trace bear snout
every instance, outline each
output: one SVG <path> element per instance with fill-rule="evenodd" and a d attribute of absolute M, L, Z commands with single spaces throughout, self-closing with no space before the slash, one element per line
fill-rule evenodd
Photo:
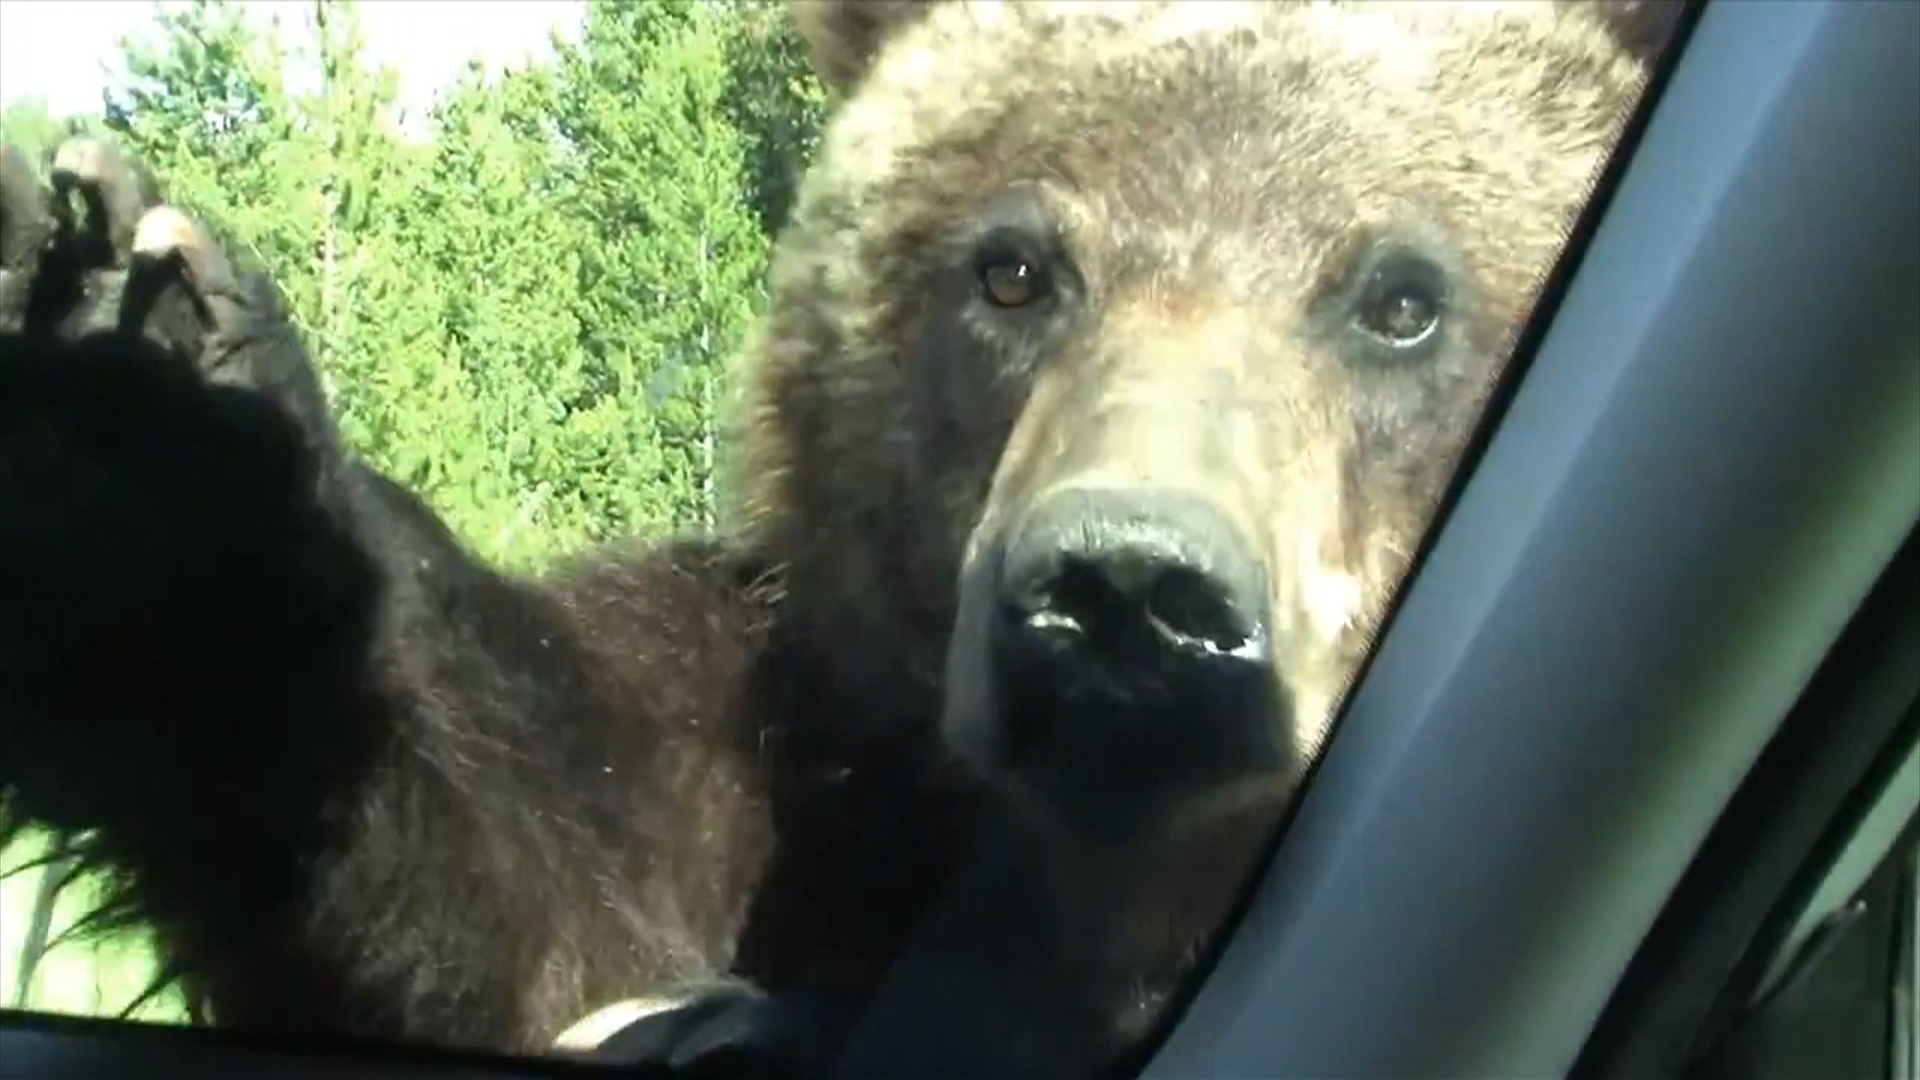
<path fill-rule="evenodd" d="M 1269 776 L 1286 765 L 1287 697 L 1272 654 L 1269 573 L 1235 531 L 1228 516 L 1197 495 L 1182 492 L 1069 489 L 1052 491 L 1014 523 L 993 562 L 991 615 L 985 627 L 994 767 L 1037 787 L 1057 812 L 1112 828 L 1149 810 L 1216 793 L 1240 780 Z"/>
<path fill-rule="evenodd" d="M 1178 493 L 1070 490 L 1051 494 L 1017 526 L 1002 562 L 998 594 L 1002 614 L 995 632 L 1018 639 L 1016 647 L 1039 647 L 1056 663 L 1072 668 L 1098 667 L 1123 687 L 1138 675 L 1156 683 L 1172 668 L 1212 659 L 1268 664 L 1268 591 L 1265 572 L 1240 543 L 1228 518 L 1201 498 Z"/>

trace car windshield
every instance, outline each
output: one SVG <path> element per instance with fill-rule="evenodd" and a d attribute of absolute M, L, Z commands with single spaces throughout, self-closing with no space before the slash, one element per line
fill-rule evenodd
<path fill-rule="evenodd" d="M 1653 0 L 1347 2 L 607 2 L 369 3 L 101 5 L 12 0 L 0 8 L 1 206 L 0 389 L 0 987 L 24 1010 L 522 1055 L 689 1061 L 728 1044 L 789 1061 L 854 1035 L 995 1073 L 1090 1073 L 1138 1055 L 1206 971 L 1527 349 L 1532 326 L 1635 127 L 1681 6 Z M 952 1017 L 936 1025 L 889 1020 L 932 1001 Z"/>

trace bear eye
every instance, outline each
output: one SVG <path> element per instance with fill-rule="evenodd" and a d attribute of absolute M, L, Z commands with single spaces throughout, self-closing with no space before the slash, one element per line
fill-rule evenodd
<path fill-rule="evenodd" d="M 1044 272 L 1036 261 L 1016 254 L 1007 253 L 991 255 L 983 259 L 979 267 L 979 278 L 984 295 L 990 303 L 1003 308 L 1021 308 L 1036 302 L 1045 295 L 1047 285 Z"/>
<path fill-rule="evenodd" d="M 1358 298 L 1353 320 L 1358 328 L 1388 347 L 1398 350 L 1412 348 L 1424 344 L 1434 336 L 1441 324 L 1445 303 L 1444 285 L 1439 269 L 1426 260 L 1406 254 L 1395 254 L 1384 259 L 1372 269 Z"/>

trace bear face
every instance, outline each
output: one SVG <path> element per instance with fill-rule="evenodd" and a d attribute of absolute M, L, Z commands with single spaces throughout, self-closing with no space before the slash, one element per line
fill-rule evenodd
<path fill-rule="evenodd" d="M 746 518 L 754 543 L 784 561 L 794 606 L 846 645 L 833 653 L 847 683 L 941 696 L 944 737 L 963 761 L 1056 809 L 1100 803 L 1092 822 L 1284 791 L 1316 744 L 1423 532 L 1514 338 L 1638 97 L 1646 72 L 1589 3 L 965 2 L 926 4 L 798 3 L 798 19 L 820 68 L 843 96 L 774 261 L 771 314 L 753 353 Z M 1072 763 L 1094 760 L 1100 776 L 1076 790 Z"/>

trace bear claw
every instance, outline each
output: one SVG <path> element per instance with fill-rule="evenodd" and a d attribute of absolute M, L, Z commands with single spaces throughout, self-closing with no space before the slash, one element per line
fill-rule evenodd
<path fill-rule="evenodd" d="M 0 149 L 0 328 L 13 332 L 53 331 L 65 336 L 111 328 L 144 335 L 195 354 L 205 353 L 208 336 L 233 330 L 245 314 L 236 270 L 210 228 L 181 208 L 164 204 L 146 166 L 127 151 L 104 140 L 77 138 L 62 143 L 51 157 L 48 182 L 40 179 L 26 153 L 12 144 Z M 83 220 L 76 212 L 75 199 L 86 206 Z"/>
<path fill-rule="evenodd" d="M 139 220 L 132 242 L 133 253 L 156 258 L 164 258 L 205 246 L 203 235 L 191 218 L 174 207 L 160 206 L 147 211 Z"/>
<path fill-rule="evenodd" d="M 136 276 L 158 267 L 142 267 L 140 263 L 159 263 L 183 277 L 188 294 L 206 332 L 216 333 L 230 325 L 235 317 L 233 301 L 238 289 L 235 272 L 219 243 L 199 221 L 175 206 L 161 205 L 149 209 L 139 220 L 132 242 Z"/>
<path fill-rule="evenodd" d="M 75 138 L 60 145 L 54 156 L 51 173 L 55 214 L 70 216 L 69 194 L 77 192 L 88 206 L 87 234 L 101 247 L 95 254 L 100 261 L 112 265 L 123 265 L 132 248 L 134 228 L 145 210 L 160 203 L 158 191 L 147 171 L 110 142 L 88 138 Z"/>
<path fill-rule="evenodd" d="M 54 232 L 54 223 L 47 213 L 46 195 L 26 154 L 13 144 L 0 145 L 0 268 L 7 272 L 27 272 Z"/>

